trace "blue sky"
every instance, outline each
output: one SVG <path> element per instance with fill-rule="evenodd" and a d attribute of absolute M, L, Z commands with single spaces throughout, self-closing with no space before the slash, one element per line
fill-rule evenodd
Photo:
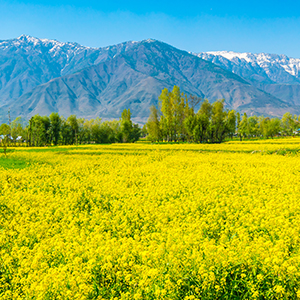
<path fill-rule="evenodd" d="M 183 50 L 196 52 L 222 50 L 230 50 L 240 52 L 261 52 L 283 54 L 294 57 L 300 58 L 300 0 L 272 1 L 175 1 L 152 1 L 148 4 L 144 1 L 90 1 L 79 0 L 45 1 L 39 0 L 19 1 L 12 1 L 0 0 L 0 39 L 10 39 L 26 34 L 41 38 L 56 39 L 63 42 L 72 41 L 88 46 L 97 47 L 102 47 L 130 40 L 140 40 L 151 38 L 163 41 Z"/>

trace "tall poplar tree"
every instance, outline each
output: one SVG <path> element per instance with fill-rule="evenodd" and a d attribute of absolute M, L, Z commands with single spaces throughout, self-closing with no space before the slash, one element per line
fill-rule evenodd
<path fill-rule="evenodd" d="M 159 101 L 163 117 L 162 124 L 162 130 L 165 136 L 164 137 L 167 141 L 171 141 L 173 137 L 173 135 L 174 127 L 173 129 L 174 119 L 172 105 L 170 92 L 169 92 L 167 88 L 166 88 L 164 89 L 163 89 L 161 94 L 159 97 Z"/>
<path fill-rule="evenodd" d="M 56 145 L 57 145 L 59 140 L 61 128 L 61 119 L 58 113 L 52 112 L 49 117 L 50 121 L 50 134 L 51 140 L 55 146 Z"/>
<path fill-rule="evenodd" d="M 154 105 L 150 107 L 150 114 L 148 120 L 146 124 L 147 131 L 152 142 L 161 140 L 161 130 L 159 120 L 159 116 L 157 108 Z"/>

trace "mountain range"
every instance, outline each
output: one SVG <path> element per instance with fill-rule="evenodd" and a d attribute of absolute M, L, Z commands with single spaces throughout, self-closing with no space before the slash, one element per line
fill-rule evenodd
<path fill-rule="evenodd" d="M 199 57 L 212 62 L 227 70 L 232 72 L 242 77 L 255 86 L 292 105 L 300 105 L 300 59 L 290 58 L 285 55 L 268 54 L 262 53 L 257 54 L 247 53 L 238 53 L 230 51 L 219 51 L 215 52 L 207 52 L 196 54 Z"/>
<path fill-rule="evenodd" d="M 211 102 L 224 97 L 226 108 L 248 113 L 269 116 L 279 116 L 288 111 L 292 113 L 300 114 L 300 101 L 297 96 L 300 92 L 300 60 L 294 59 L 281 55 L 222 52 L 190 53 L 180 50 L 160 41 L 150 39 L 138 42 L 127 42 L 103 48 L 84 47 L 76 43 L 62 43 L 55 40 L 40 39 L 23 35 L 16 39 L 0 41 L 0 122 L 7 121 L 7 113 L 9 109 L 12 118 L 21 116 L 28 120 L 33 114 L 48 115 L 54 111 L 66 117 L 75 113 L 78 117 L 91 118 L 100 117 L 104 119 L 119 118 L 123 109 L 130 108 L 134 122 L 143 123 L 147 120 L 150 105 L 157 105 L 157 100 L 163 88 L 171 88 L 177 84 L 182 92 L 209 99 Z"/>

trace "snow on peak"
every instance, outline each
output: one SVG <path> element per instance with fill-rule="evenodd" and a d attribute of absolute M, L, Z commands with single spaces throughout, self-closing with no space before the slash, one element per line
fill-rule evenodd
<path fill-rule="evenodd" d="M 150 39 L 145 40 L 145 42 L 149 43 L 156 42 L 156 40 L 154 39 L 148 38 Z"/>
<path fill-rule="evenodd" d="M 251 58 L 252 54 L 250 53 L 241 53 L 230 51 L 210 51 L 205 53 L 211 54 L 215 56 L 220 56 L 224 57 L 229 60 L 233 60 L 234 58 L 243 59 L 247 61 L 247 62 L 251 62 L 252 60 Z"/>
<path fill-rule="evenodd" d="M 266 73 L 269 73 L 271 68 L 275 66 L 283 68 L 287 72 L 293 76 L 300 77 L 300 59 L 290 58 L 285 55 L 281 55 L 264 53 L 257 53 L 255 54 L 246 52 L 242 53 L 231 51 L 209 51 L 207 52 L 200 53 L 196 55 L 205 59 L 209 56 L 220 56 L 225 58 L 238 65 L 240 63 L 236 59 L 245 61 L 250 64 L 256 64 L 260 67 L 264 69 Z"/>
<path fill-rule="evenodd" d="M 28 42 L 36 44 L 40 42 L 40 39 L 27 35 L 24 34 L 20 36 L 15 40 L 21 41 Z"/>

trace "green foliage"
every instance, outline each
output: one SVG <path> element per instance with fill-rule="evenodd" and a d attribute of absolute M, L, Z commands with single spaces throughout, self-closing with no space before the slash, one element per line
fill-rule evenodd
<path fill-rule="evenodd" d="M 9 125 L 8 125 L 4 123 L 2 125 L 1 123 L 0 130 L 0 135 L 4 135 L 7 136 L 9 135 L 11 130 Z"/>
<path fill-rule="evenodd" d="M 159 117 L 157 108 L 155 106 L 151 106 L 150 109 L 150 115 L 146 124 L 146 129 L 149 134 L 149 139 L 153 142 L 155 142 L 161 140 L 161 130 L 159 121 Z"/>
<path fill-rule="evenodd" d="M 248 117 L 245 112 L 241 117 L 240 113 L 233 110 L 226 110 L 224 106 L 224 98 L 211 103 L 206 99 L 203 101 L 198 97 L 192 95 L 188 97 L 180 92 L 179 87 L 174 86 L 173 90 L 163 89 L 158 99 L 158 109 L 154 106 L 150 106 L 150 115 L 146 124 L 147 136 L 148 140 L 155 142 L 165 141 L 170 142 L 184 141 L 202 143 L 219 143 L 223 141 L 227 138 L 232 138 L 237 135 L 241 140 L 248 138 L 273 138 L 279 135 L 289 136 L 298 134 L 300 127 L 300 116 L 293 116 L 289 113 L 285 113 L 281 120 L 278 118 L 269 118 L 253 116 Z M 195 113 L 195 109 L 201 103 L 199 111 Z"/>
<path fill-rule="evenodd" d="M 29 126 L 28 130 L 29 134 L 29 144 L 32 146 L 41 146 L 49 144 L 50 140 L 49 130 L 50 128 L 50 121 L 49 117 L 45 116 L 34 115 L 29 121 Z"/>
<path fill-rule="evenodd" d="M 131 114 L 130 109 L 126 109 L 122 112 L 121 119 L 121 128 L 120 137 L 122 137 L 122 142 L 126 142 L 126 143 L 130 142 L 134 142 L 138 140 L 141 134 L 141 130 L 137 124 L 133 124 L 131 120 Z"/>
<path fill-rule="evenodd" d="M 58 113 L 53 113 L 55 112 L 51 113 L 49 117 L 50 119 L 50 126 L 49 133 L 50 137 L 53 142 L 54 145 L 57 145 L 59 140 L 60 132 L 61 125 L 62 121 Z"/>
<path fill-rule="evenodd" d="M 124 109 L 121 120 L 103 121 L 99 118 L 88 120 L 81 118 L 77 118 L 76 115 L 71 115 L 66 119 L 57 113 L 51 113 L 49 117 L 45 116 L 34 115 L 29 121 L 27 126 L 22 125 L 23 121 L 20 117 L 16 118 L 10 125 L 5 124 L 1 124 L 0 129 L 0 141 L 3 152 L 5 155 L 8 146 L 28 145 L 28 146 L 71 145 L 75 145 L 89 143 L 95 143 L 100 144 L 104 143 L 127 142 L 136 142 L 140 137 L 141 133 L 141 129 L 138 124 L 134 124 L 131 120 L 131 111 Z"/>
<path fill-rule="evenodd" d="M 159 98 L 160 113 L 153 105 L 150 109 L 151 112 L 146 126 L 148 133 L 148 138 L 152 141 L 175 141 L 213 142 L 222 142 L 227 135 L 233 136 L 235 132 L 236 115 L 234 110 L 229 112 L 224 110 L 224 100 L 219 100 L 211 105 L 207 99 L 202 102 L 199 112 L 195 113 L 194 110 L 202 100 L 198 97 L 192 96 L 188 97 L 180 92 L 179 87 L 175 86 L 171 92 L 164 88 Z"/>
<path fill-rule="evenodd" d="M 158 112 L 154 112 L 152 107 L 152 115 L 148 121 L 148 128 L 157 127 L 157 122 L 159 122 L 159 126 L 160 130 L 156 129 L 157 134 L 155 135 L 156 139 L 163 139 L 169 141 L 183 141 L 187 138 L 186 134 L 185 119 L 189 115 L 190 111 L 188 105 L 188 101 L 186 95 L 180 92 L 180 87 L 174 86 L 173 90 L 169 93 L 168 89 L 164 89 L 159 97 L 159 105 L 161 109 L 161 113 L 162 115 L 160 120 L 158 120 Z M 154 122 L 156 123 L 156 125 L 150 124 Z"/>

